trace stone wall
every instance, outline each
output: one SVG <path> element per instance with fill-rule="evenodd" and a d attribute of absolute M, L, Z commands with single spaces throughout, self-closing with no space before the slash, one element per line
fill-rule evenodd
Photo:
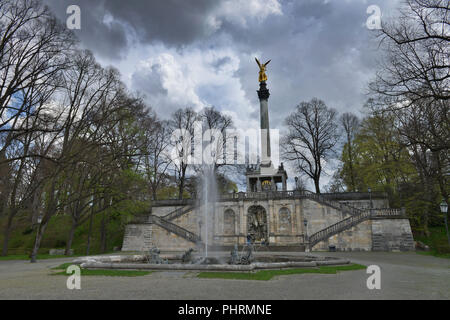
<path fill-rule="evenodd" d="M 152 225 L 153 230 L 152 234 L 152 238 L 151 245 L 157 247 L 161 250 L 166 252 L 169 251 L 185 251 L 191 248 L 195 248 L 196 245 L 192 242 L 188 241 L 183 238 L 164 229 L 157 225 Z"/>
<path fill-rule="evenodd" d="M 338 210 L 328 206 L 323 205 L 314 201 L 307 199 L 301 201 L 302 209 L 302 217 L 307 220 L 307 234 L 311 235 L 321 230 L 346 218 L 350 215 L 345 214 Z"/>
<path fill-rule="evenodd" d="M 304 243 L 305 235 L 309 236 L 350 216 L 336 209 L 309 199 L 242 200 L 234 201 L 227 201 L 217 202 L 213 214 L 209 215 L 208 226 L 209 226 L 208 245 L 217 247 L 238 244 L 242 245 L 246 242 L 248 209 L 255 205 L 263 207 L 267 215 L 268 235 L 270 246 L 298 246 Z M 379 219 L 365 221 L 354 227 L 317 244 L 312 250 L 329 250 L 329 245 L 334 245 L 337 250 L 346 251 L 386 251 L 409 250 L 414 248 L 410 225 L 407 219 Z M 154 245 L 165 251 L 183 251 L 195 246 L 195 244 L 167 231 L 155 224 L 129 224 L 126 229 L 122 251 L 147 251 Z M 202 207 L 198 207 L 171 221 L 171 222 L 205 239 L 205 226 L 200 226 L 198 217 L 202 215 Z M 162 206 L 152 208 L 152 215 L 163 216 L 183 206 Z M 358 208 L 367 208 L 370 204 L 370 200 L 340 200 Z M 373 207 L 387 207 L 386 199 L 373 199 Z M 307 230 L 304 230 L 304 219 L 307 219 Z"/>
<path fill-rule="evenodd" d="M 413 238 L 409 221 L 408 219 L 378 219 L 372 221 L 372 251 L 411 251 L 415 250 Z"/>
<path fill-rule="evenodd" d="M 122 247 L 122 251 L 145 251 L 151 249 L 152 233 L 152 229 L 153 225 L 147 224 L 128 224 L 125 229 L 124 238 Z"/>

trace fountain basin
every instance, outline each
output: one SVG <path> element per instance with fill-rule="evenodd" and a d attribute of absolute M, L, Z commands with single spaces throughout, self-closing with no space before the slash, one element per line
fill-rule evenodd
<path fill-rule="evenodd" d="M 171 263 L 167 264 L 150 264 L 145 262 L 146 256 L 141 255 L 125 256 L 104 256 L 80 258 L 74 260 L 74 264 L 80 264 L 81 268 L 92 269 L 106 269 L 129 270 L 138 270 L 193 271 L 247 271 L 294 268 L 309 268 L 321 266 L 340 265 L 350 264 L 350 260 L 325 257 L 315 257 L 311 256 L 299 257 L 291 257 L 291 261 L 286 261 L 288 257 L 279 257 L 281 261 L 277 261 L 277 256 L 265 256 L 255 257 L 255 261 L 247 265 L 234 265 L 225 263 L 201 264 L 180 263 L 178 256 L 174 256 L 168 257 Z M 221 260 L 219 257 L 216 261 Z"/>

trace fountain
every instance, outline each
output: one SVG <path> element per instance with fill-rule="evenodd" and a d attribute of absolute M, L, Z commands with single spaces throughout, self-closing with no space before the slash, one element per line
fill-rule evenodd
<path fill-rule="evenodd" d="M 149 264 L 168 264 L 168 260 L 166 259 L 162 259 L 160 256 L 160 251 L 157 247 L 153 247 L 149 252 L 149 255 L 147 256 L 147 260 Z"/>
<path fill-rule="evenodd" d="M 214 211 L 214 207 L 217 197 L 217 187 L 215 173 L 215 168 L 214 164 L 204 164 L 202 169 L 201 180 L 201 185 L 203 193 L 201 198 L 202 204 L 202 210 L 198 211 L 202 214 L 198 219 L 200 225 L 204 226 L 204 230 L 200 230 L 201 237 L 203 244 L 203 250 L 204 258 L 207 259 L 208 257 L 208 245 L 210 237 L 210 232 L 209 228 L 212 224 L 210 220 Z"/>

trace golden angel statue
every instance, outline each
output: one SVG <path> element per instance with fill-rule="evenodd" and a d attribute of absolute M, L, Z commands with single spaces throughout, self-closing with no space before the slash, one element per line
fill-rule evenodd
<path fill-rule="evenodd" d="M 266 67 L 270 62 L 272 60 L 270 60 L 263 64 L 262 65 L 256 57 L 255 59 L 260 69 L 259 74 L 259 82 L 263 82 L 267 81 L 267 76 L 265 72 L 266 71 Z"/>

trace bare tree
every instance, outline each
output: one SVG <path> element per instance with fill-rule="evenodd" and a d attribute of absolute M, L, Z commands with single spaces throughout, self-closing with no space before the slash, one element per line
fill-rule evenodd
<path fill-rule="evenodd" d="M 35 243 L 31 255 L 31 261 L 35 263 L 37 253 L 43 235 L 50 219 L 61 207 L 68 204 L 60 201 L 63 197 L 68 185 L 67 177 L 69 172 L 81 162 L 86 161 L 83 154 L 102 145 L 107 143 L 107 137 L 113 129 L 116 123 L 115 114 L 122 108 L 121 99 L 123 95 L 123 86 L 119 79 L 119 74 L 114 69 L 103 69 L 98 65 L 90 52 L 86 51 L 78 51 L 74 54 L 69 68 L 64 71 L 64 76 L 61 86 L 60 98 L 54 107 L 55 112 L 59 112 L 60 116 L 58 122 L 61 126 L 58 142 L 53 160 L 55 164 L 53 174 L 47 184 L 45 208 L 43 214 L 42 221 L 38 227 Z M 79 146 L 81 141 L 85 142 L 81 153 Z"/>
<path fill-rule="evenodd" d="M 74 40 L 72 34 L 61 24 L 55 18 L 41 1 L 33 0 L 3 0 L 0 9 L 0 126 L 0 134 L 5 135 L 0 148 L 0 152 L 4 152 L 16 138 L 31 131 L 42 129 L 31 126 L 31 122 L 27 122 L 23 119 L 31 116 L 38 117 L 42 110 L 41 108 L 54 92 L 61 80 L 61 71 L 65 69 L 67 64 L 67 58 L 66 54 L 70 53 Z"/>
<path fill-rule="evenodd" d="M 429 101 L 418 104 L 413 104 L 406 110 L 397 110 L 393 111 L 398 123 L 397 128 L 405 146 L 411 151 L 412 159 L 415 164 L 423 185 L 427 192 L 432 192 L 431 186 L 435 180 L 438 183 L 442 196 L 448 200 L 448 176 L 450 168 L 449 156 L 450 138 L 450 123 L 448 119 L 448 107 L 444 101 Z M 426 200 L 431 202 L 433 195 L 428 195 Z"/>
<path fill-rule="evenodd" d="M 449 2 L 445 0 L 404 0 L 398 17 L 394 20 L 383 22 L 379 35 L 381 46 L 385 54 L 385 58 L 378 73 L 375 81 L 371 83 L 370 88 L 378 97 L 378 101 L 392 109 L 406 107 L 414 103 L 419 103 L 423 100 L 446 101 L 450 100 L 450 36 L 449 29 L 450 25 Z"/>
<path fill-rule="evenodd" d="M 158 191 L 165 180 L 167 176 L 167 171 L 172 162 L 169 154 L 170 144 L 170 129 L 167 121 L 159 121 L 154 117 L 148 117 L 142 122 L 145 130 L 144 135 L 145 142 L 144 159 L 143 158 L 145 172 L 148 182 L 150 191 L 152 195 L 152 200 L 156 200 Z"/>
<path fill-rule="evenodd" d="M 348 191 L 352 192 L 356 191 L 356 174 L 354 169 L 354 165 L 355 157 L 353 147 L 353 142 L 357 131 L 359 127 L 359 121 L 358 117 L 351 113 L 344 113 L 341 117 L 341 123 L 343 128 L 346 135 L 346 143 L 344 147 L 347 151 L 346 154 L 349 160 L 345 162 L 348 163 L 349 168 L 350 179 L 350 183 L 348 186 Z"/>
<path fill-rule="evenodd" d="M 199 116 L 202 123 L 202 127 L 203 138 L 210 140 L 206 141 L 203 141 L 203 162 L 214 165 L 214 170 L 217 174 L 218 169 L 222 168 L 228 164 L 226 161 L 228 154 L 234 154 L 235 149 L 227 150 L 227 145 L 231 145 L 231 143 L 227 143 L 234 141 L 234 137 L 227 136 L 227 129 L 231 129 L 233 125 L 232 119 L 222 113 L 214 107 L 208 107 L 203 109 Z M 206 155 L 207 150 L 211 151 L 212 154 Z M 211 158 L 206 159 L 208 156 Z"/>
<path fill-rule="evenodd" d="M 28 0 L 11 1 L 4 0 L 0 7 L 0 134 L 0 166 L 4 170 L 11 169 L 6 189 L 2 193 L 2 203 L 0 207 L 8 209 L 8 217 L 5 226 L 2 254 L 7 255 L 8 242 L 13 220 L 20 209 L 33 199 L 37 202 L 39 197 L 36 192 L 43 181 L 39 173 L 39 164 L 33 167 L 31 158 L 45 156 L 48 147 L 37 152 L 37 142 L 43 134 L 55 129 L 45 124 L 47 103 L 57 89 L 63 71 L 67 66 L 67 55 L 70 51 L 74 42 L 72 34 L 57 21 L 47 8 L 40 1 Z M 49 138 L 50 145 L 55 140 Z"/>
<path fill-rule="evenodd" d="M 195 150 L 192 148 L 192 144 L 194 135 L 194 127 L 195 123 L 199 118 L 197 113 L 191 108 L 190 108 L 176 110 L 169 122 L 171 128 L 172 136 L 171 142 L 175 152 L 171 155 L 174 157 L 172 161 L 175 173 L 175 177 L 178 185 L 178 195 L 179 199 L 183 199 L 183 193 L 185 189 L 186 175 L 189 163 L 189 159 Z"/>
<path fill-rule="evenodd" d="M 286 118 L 285 122 L 288 128 L 289 132 L 282 140 L 283 150 L 283 157 L 290 162 L 303 174 L 313 179 L 316 192 L 320 194 L 320 178 L 323 171 L 323 162 L 329 159 L 338 140 L 338 126 L 336 122 L 337 113 L 334 109 L 328 108 L 324 102 L 314 97 L 310 102 L 303 102 L 299 104 L 294 112 Z"/>

